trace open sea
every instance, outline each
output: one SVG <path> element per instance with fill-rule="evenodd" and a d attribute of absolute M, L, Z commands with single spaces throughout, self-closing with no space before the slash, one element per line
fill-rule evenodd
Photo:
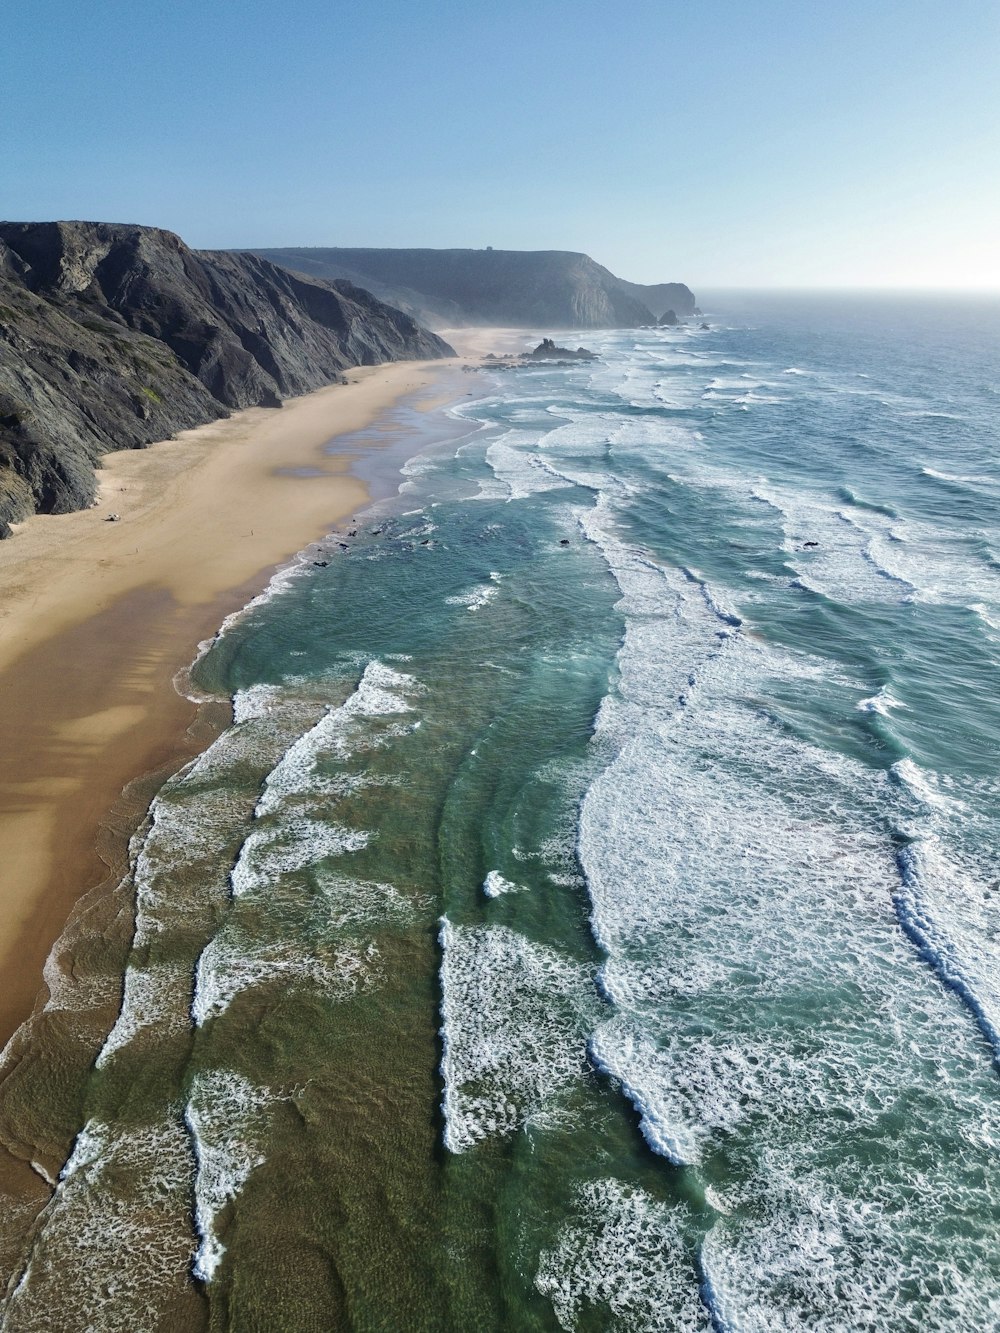
<path fill-rule="evenodd" d="M 469 374 L 459 406 L 414 423 L 401 486 L 282 575 L 209 646 L 191 671 L 190 692 L 233 699 L 235 723 L 160 791 L 132 844 L 132 871 L 119 892 L 131 946 L 117 967 L 55 950 L 46 1058 L 23 1059 L 0 1091 L 4 1139 L 73 1144 L 47 1208 L 10 1243 L 13 1276 L 0 1321 L 4 1332 L 531 1330 L 638 1333 L 961 1333 L 1000 1325 L 1000 302 L 892 297 L 702 297 L 709 327 L 556 335 L 600 352 L 599 362 Z M 106 1006 L 115 997 L 92 1061 L 69 1057 L 88 1006 Z"/>

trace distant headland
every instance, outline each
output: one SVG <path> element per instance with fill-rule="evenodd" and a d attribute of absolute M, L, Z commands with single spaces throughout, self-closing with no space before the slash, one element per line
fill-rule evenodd
<path fill-rule="evenodd" d="M 695 297 L 683 283 L 641 285 L 622 280 L 584 254 L 556 251 L 389 249 L 275 249 L 263 251 L 194 251 L 170 231 L 136 225 L 73 221 L 0 224 L 0 539 L 32 513 L 60 514 L 87 507 L 96 497 L 96 460 L 114 450 L 139 448 L 246 407 L 269 407 L 335 382 L 347 367 L 454 355 L 450 346 L 428 329 L 479 325 L 559 329 L 650 326 L 696 313 Z"/>
<path fill-rule="evenodd" d="M 466 325 L 499 325 L 530 328 L 555 327 L 562 329 L 628 327 L 654 324 L 671 309 L 677 317 L 696 313 L 695 296 L 683 283 L 638 284 L 623 280 L 585 254 L 565 251 L 521 251 L 480 249 L 279 248 L 251 252 L 316 279 L 348 279 L 408 313 L 428 327 L 445 328 Z"/>

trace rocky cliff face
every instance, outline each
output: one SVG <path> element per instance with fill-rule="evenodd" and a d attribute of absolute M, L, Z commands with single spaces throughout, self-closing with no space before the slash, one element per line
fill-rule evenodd
<path fill-rule="evenodd" d="M 643 301 L 657 319 L 661 321 L 664 314 L 671 310 L 678 316 L 689 316 L 695 313 L 696 307 L 694 293 L 683 283 L 665 283 L 648 285 L 628 283 L 623 281 L 623 285 L 634 295 Z"/>
<path fill-rule="evenodd" d="M 296 271 L 322 278 L 346 277 L 365 286 L 425 322 L 440 327 L 479 323 L 516 326 L 573 328 L 626 327 L 655 323 L 661 306 L 689 314 L 694 308 L 694 297 L 683 284 L 662 284 L 649 288 L 625 282 L 587 256 L 573 252 L 478 250 L 302 248 L 261 250 L 254 253 Z"/>
<path fill-rule="evenodd" d="M 279 406 L 281 400 L 332 383 L 346 366 L 451 355 L 448 345 L 404 314 L 348 282 L 310 280 L 250 254 L 194 252 L 172 233 L 135 225 L 74 223 L 0 224 L 0 536 L 9 535 L 9 524 L 35 512 L 60 513 L 87 506 L 95 496 L 95 462 L 103 452 L 140 447 L 246 406 Z"/>

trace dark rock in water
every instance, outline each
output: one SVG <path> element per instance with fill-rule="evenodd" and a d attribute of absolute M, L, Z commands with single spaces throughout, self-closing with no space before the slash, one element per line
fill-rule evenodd
<path fill-rule="evenodd" d="M 570 544 L 569 539 L 560 539 L 560 546 L 569 546 Z"/>
<path fill-rule="evenodd" d="M 329 562 L 325 561 L 314 561 L 312 562 L 315 567 L 324 568 L 328 567 Z"/>
<path fill-rule="evenodd" d="M 575 350 L 558 347 L 552 338 L 545 338 L 533 351 L 524 355 L 533 359 L 544 360 L 594 360 L 598 359 L 596 354 L 582 347 Z"/>
<path fill-rule="evenodd" d="M 709 330 L 710 326 L 706 321 L 700 324 L 699 328 L 703 330 Z"/>
<path fill-rule="evenodd" d="M 585 254 L 572 252 L 453 249 L 285 248 L 253 251 L 273 262 L 317 278 L 348 278 L 430 326 L 445 328 L 463 324 L 483 324 L 528 327 L 592 328 L 633 327 L 653 323 L 668 308 L 683 314 L 694 314 L 694 296 L 683 283 L 637 284 L 619 278 Z"/>
<path fill-rule="evenodd" d="M 282 400 L 341 380 L 345 366 L 451 355 L 449 346 L 402 313 L 348 283 L 307 279 L 252 255 L 192 251 L 169 231 L 129 225 L 70 222 L 64 223 L 0 223 L 0 536 L 9 535 L 9 524 L 36 512 L 61 513 L 85 507 L 95 498 L 95 461 L 106 451 L 144 446 L 248 406 L 279 406 Z"/>
<path fill-rule="evenodd" d="M 806 548 L 815 548 L 819 545 L 818 541 L 810 540 L 812 541 L 805 541 L 802 545 Z"/>
<path fill-rule="evenodd" d="M 659 319 L 660 326 L 677 326 L 680 322 L 676 313 L 673 309 L 668 309 Z"/>

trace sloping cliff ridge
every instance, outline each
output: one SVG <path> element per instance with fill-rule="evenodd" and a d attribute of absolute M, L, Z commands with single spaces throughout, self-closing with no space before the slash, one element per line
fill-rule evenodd
<path fill-rule="evenodd" d="M 10 535 L 10 524 L 35 512 L 62 513 L 88 506 L 96 493 L 95 463 L 103 452 L 143 446 L 248 406 L 279 406 L 282 399 L 332 383 L 347 366 L 452 355 L 451 347 L 403 313 L 348 282 L 307 279 L 250 254 L 193 251 L 169 231 L 123 224 L 62 222 L 54 223 L 0 223 L 0 537 Z"/>
<path fill-rule="evenodd" d="M 683 283 L 644 285 L 624 281 L 586 255 L 574 252 L 448 249 L 282 248 L 252 251 L 271 261 L 315 278 L 345 278 L 358 283 L 427 324 L 442 328 L 476 323 L 532 327 L 584 328 L 629 327 L 652 323 L 669 308 L 684 316 L 694 313 L 695 297 Z"/>

